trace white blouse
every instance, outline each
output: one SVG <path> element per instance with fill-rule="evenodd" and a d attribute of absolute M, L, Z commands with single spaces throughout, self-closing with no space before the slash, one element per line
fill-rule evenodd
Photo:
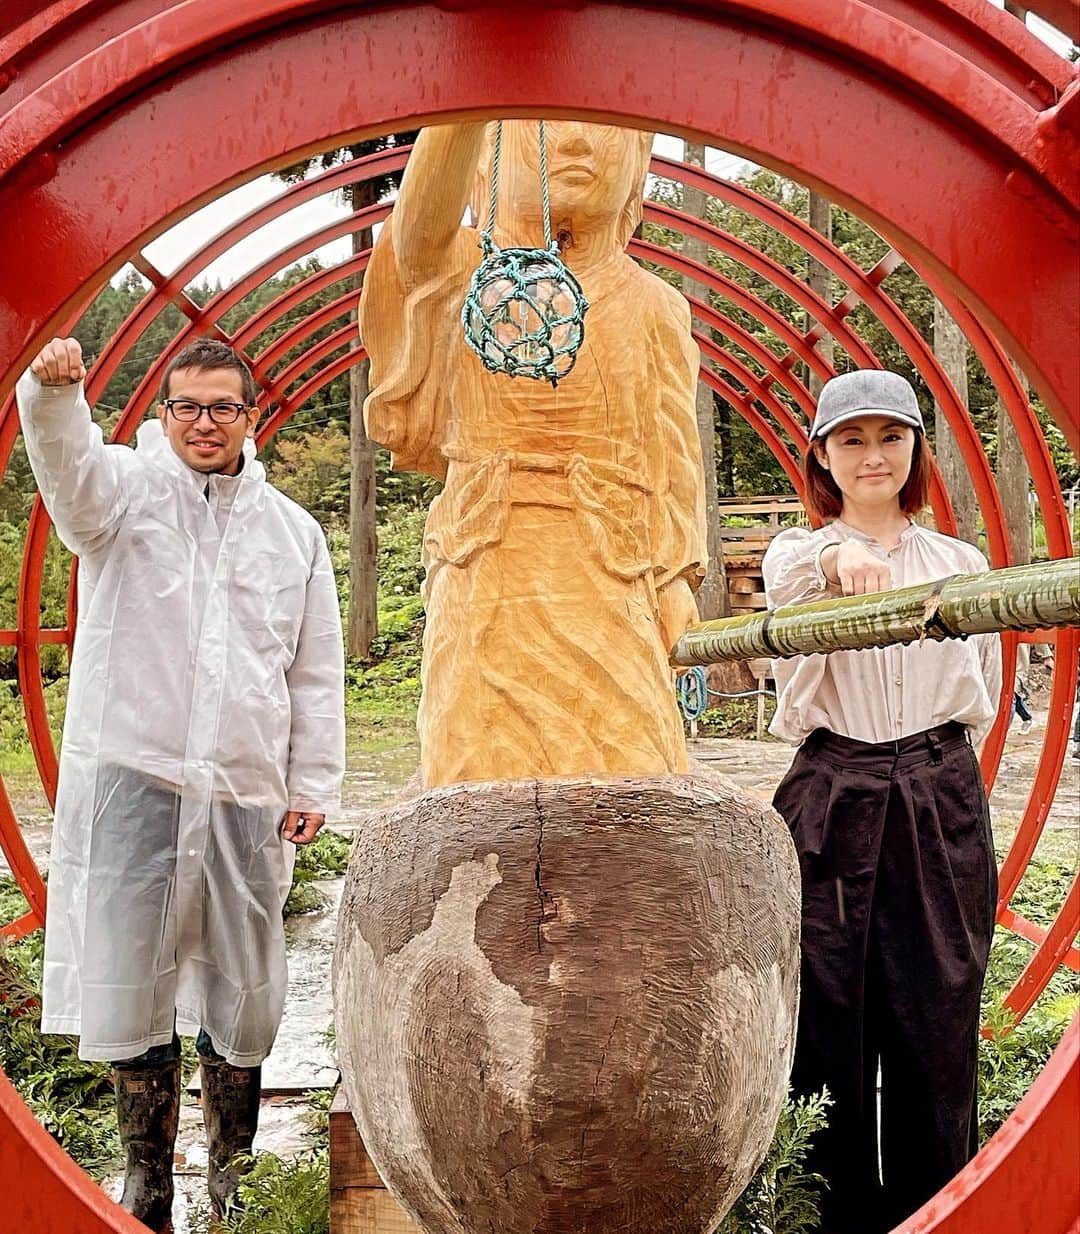
<path fill-rule="evenodd" d="M 797 745 L 819 727 L 862 742 L 884 742 L 956 721 L 970 727 L 973 744 L 978 745 L 988 733 L 996 714 L 1002 681 L 1000 636 L 993 633 L 973 637 L 795 657 L 772 662 L 779 703 L 769 731 Z M 910 523 L 895 547 L 884 551 L 877 541 L 837 520 L 818 530 L 791 527 L 774 538 L 763 560 L 763 574 L 769 608 L 842 595 L 840 587 L 824 578 L 820 558 L 826 547 L 850 539 L 857 540 L 890 565 L 894 587 L 903 587 L 959 573 L 979 573 L 990 569 L 985 556 L 970 544 Z"/>

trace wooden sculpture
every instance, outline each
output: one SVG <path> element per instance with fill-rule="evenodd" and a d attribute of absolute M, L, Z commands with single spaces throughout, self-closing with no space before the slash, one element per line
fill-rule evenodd
<path fill-rule="evenodd" d="M 704 571 L 703 480 L 693 407 L 698 361 L 685 300 L 624 253 L 639 218 L 651 136 L 622 129 L 562 122 L 548 125 L 552 228 L 591 305 L 576 366 L 558 385 L 488 373 L 464 341 L 460 310 L 479 255 L 476 228 L 461 224 L 467 203 L 482 211 L 491 169 L 491 128 L 472 123 L 425 130 L 413 152 L 394 212 L 378 240 L 365 281 L 360 327 L 372 361 L 368 434 L 392 448 L 395 464 L 445 479 L 424 536 L 426 625 L 420 709 L 421 783 L 361 833 L 351 863 L 335 958 L 335 1001 L 345 1086 L 366 1146 L 388 1185 L 426 1234 L 706 1234 L 733 1202 L 766 1149 L 785 1090 L 792 1046 L 798 970 L 798 876 L 788 834 L 772 810 L 687 760 L 667 652 L 696 616 L 692 592 Z M 496 243 L 539 247 L 543 237 L 536 123 L 505 123 Z"/>
<path fill-rule="evenodd" d="M 490 375 L 466 346 L 459 317 L 467 283 L 480 258 L 476 228 L 460 226 L 467 203 L 486 203 L 491 131 L 479 124 L 428 129 L 418 140 L 396 207 L 377 243 L 366 278 L 360 329 L 371 358 L 372 391 L 366 406 L 368 434 L 391 449 L 395 468 L 421 470 L 446 481 L 431 509 L 424 537 L 426 626 L 418 723 L 423 784 L 599 773 L 634 775 L 686 770 L 685 745 L 673 695 L 668 650 L 697 615 L 691 591 L 702 577 L 705 554 L 703 474 L 693 406 L 699 361 L 684 297 L 629 259 L 624 248 L 639 220 L 651 137 L 630 130 L 568 123 L 548 125 L 553 228 L 590 301 L 585 344 L 572 375 L 553 389 L 546 383 Z M 542 244 L 536 124 L 506 124 L 497 243 Z"/>

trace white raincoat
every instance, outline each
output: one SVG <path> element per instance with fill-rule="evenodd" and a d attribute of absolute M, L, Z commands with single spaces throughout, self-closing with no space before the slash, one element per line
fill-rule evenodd
<path fill-rule="evenodd" d="M 268 484 L 250 439 L 239 476 L 200 475 L 176 456 L 156 419 L 140 426 L 137 450 L 103 443 L 80 386 L 44 387 L 28 372 L 16 390 L 29 459 L 60 538 L 80 558 L 78 606 L 50 864 L 43 990 L 43 1032 L 79 1033 L 82 1058 L 126 1059 L 171 1039 L 175 1022 L 181 1033 L 206 1028 L 216 1049 L 234 1066 L 255 1066 L 268 1054 L 280 1022 L 287 981 L 282 909 L 291 881 L 294 847 L 280 836 L 286 809 L 327 813 L 338 806 L 344 761 L 343 646 L 336 588 L 325 540 L 315 519 Z"/>

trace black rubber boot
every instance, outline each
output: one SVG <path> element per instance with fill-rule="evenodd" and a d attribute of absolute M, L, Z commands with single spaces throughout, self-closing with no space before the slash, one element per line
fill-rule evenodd
<path fill-rule="evenodd" d="M 125 1178 L 121 1206 L 157 1234 L 172 1234 L 173 1162 L 179 1115 L 180 1089 L 179 1062 L 145 1068 L 115 1068 L 113 1072 L 120 1137 L 126 1152 Z"/>
<path fill-rule="evenodd" d="M 249 1068 L 234 1067 L 224 1061 L 200 1057 L 203 1115 L 208 1137 L 209 1160 L 208 1185 L 213 1216 L 218 1222 L 237 1207 L 236 1189 L 246 1167 L 234 1159 L 239 1155 L 250 1155 L 258 1121 L 261 1086 L 261 1067 Z"/>

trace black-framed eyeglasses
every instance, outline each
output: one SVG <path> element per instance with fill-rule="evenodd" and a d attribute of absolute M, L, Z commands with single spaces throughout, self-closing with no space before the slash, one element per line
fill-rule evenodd
<path fill-rule="evenodd" d="M 242 403 L 222 401 L 206 405 L 193 400 L 181 399 L 162 400 L 166 409 L 179 422 L 192 423 L 198 420 L 204 410 L 215 424 L 224 425 L 235 423 L 240 416 L 246 409 L 246 405 Z"/>

